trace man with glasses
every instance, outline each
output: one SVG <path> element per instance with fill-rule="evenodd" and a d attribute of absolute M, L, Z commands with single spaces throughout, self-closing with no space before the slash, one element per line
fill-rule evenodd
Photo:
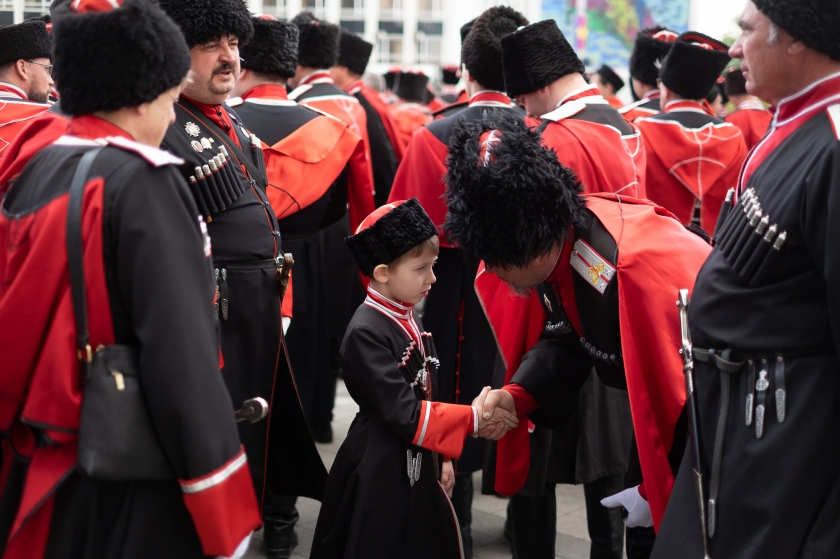
<path fill-rule="evenodd" d="M 24 127 L 33 119 L 48 109 L 47 100 L 52 87 L 51 40 L 44 21 L 39 19 L 31 19 L 17 25 L 12 25 L 0 28 L 0 164 L 6 154 L 6 149 Z"/>

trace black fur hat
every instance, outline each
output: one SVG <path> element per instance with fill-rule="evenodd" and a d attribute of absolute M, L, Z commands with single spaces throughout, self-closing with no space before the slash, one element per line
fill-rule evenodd
<path fill-rule="evenodd" d="M 662 27 L 653 27 L 640 30 L 637 35 L 633 51 L 629 61 L 629 68 L 630 76 L 644 84 L 655 87 L 659 78 L 659 72 L 662 62 L 670 51 L 674 42 L 679 37 L 677 33 Z"/>
<path fill-rule="evenodd" d="M 612 85 L 613 87 L 613 92 L 616 93 L 624 87 L 625 83 L 623 79 L 610 67 L 606 65 L 602 65 L 596 73 L 601 77 L 603 81 Z"/>
<path fill-rule="evenodd" d="M 289 22 L 277 20 L 269 16 L 252 17 L 254 32 L 253 39 L 247 44 L 240 48 L 241 64 L 242 68 L 265 74 L 275 74 L 287 79 L 295 76 L 298 53 L 298 40 L 299 32 L 297 26 Z"/>
<path fill-rule="evenodd" d="M 584 205 L 579 182 L 572 172 L 560 164 L 554 151 L 542 146 L 539 133 L 529 130 L 523 119 L 514 117 L 507 111 L 485 111 L 482 119 L 474 121 L 459 119 L 449 143 L 446 180 L 446 200 L 448 211 L 443 227 L 448 240 L 456 244 L 472 259 L 481 259 L 491 266 L 522 267 L 551 250 L 552 246 L 564 240 L 570 227 L 580 222 Z"/>
<path fill-rule="evenodd" d="M 304 11 L 293 18 L 292 22 L 298 26 L 300 33 L 298 63 L 303 67 L 321 69 L 328 69 L 335 65 L 338 59 L 340 30 L 338 26 L 318 19 L 310 11 Z"/>
<path fill-rule="evenodd" d="M 94 12 L 66 15 L 56 20 L 53 27 L 53 36 L 55 48 L 54 77 L 61 99 L 61 107 L 64 112 L 73 116 L 137 106 L 155 99 L 164 92 L 180 84 L 189 70 L 191 63 L 189 50 L 177 26 L 163 11 L 148 0 L 126 0 L 122 7 L 105 12 Z"/>
<path fill-rule="evenodd" d="M 474 23 L 462 46 L 462 59 L 464 65 L 474 80 L 483 86 L 492 90 L 503 91 L 505 86 L 502 64 L 501 38 L 528 24 L 528 20 L 520 13 L 507 6 L 496 6 L 485 11 Z"/>
<path fill-rule="evenodd" d="M 407 72 L 400 72 L 395 79 L 394 92 L 396 96 L 403 100 L 411 102 L 423 103 L 425 99 L 425 94 L 429 80 L 428 76 L 419 73 Z"/>
<path fill-rule="evenodd" d="M 0 27 L 0 66 L 12 64 L 19 60 L 29 60 L 39 58 L 51 58 L 51 39 L 45 22 L 39 18 L 24 21 L 19 24 Z"/>
<path fill-rule="evenodd" d="M 746 81 L 740 68 L 733 68 L 726 74 L 725 81 L 725 86 L 724 90 L 727 96 L 747 94 L 746 85 Z"/>
<path fill-rule="evenodd" d="M 508 35 L 501 39 L 504 79 L 507 92 L 510 97 L 515 97 L 521 94 L 533 92 L 569 74 L 585 72 L 585 67 L 559 28 L 554 20 L 546 20 L 529 25 Z"/>
<path fill-rule="evenodd" d="M 463 46 L 463 44 L 471 30 L 478 18 L 476 18 L 461 26 L 460 31 L 461 42 Z"/>
<path fill-rule="evenodd" d="M 400 72 L 400 70 L 396 69 L 391 69 L 383 75 L 385 82 L 386 89 L 393 90 L 395 85 L 396 79 Z"/>
<path fill-rule="evenodd" d="M 447 65 L 442 68 L 442 83 L 446 85 L 458 85 L 460 78 L 459 70 L 458 66 L 452 65 Z"/>
<path fill-rule="evenodd" d="M 251 15 L 243 0 L 159 0 L 160 5 L 166 12 L 180 27 L 186 39 L 189 48 L 217 39 L 227 34 L 235 35 L 240 40 L 240 47 L 252 38 L 254 31 L 251 19 Z"/>
<path fill-rule="evenodd" d="M 728 53 L 729 47 L 723 43 L 700 33 L 690 31 L 681 35 L 673 45 L 669 54 L 663 62 L 660 74 L 660 79 L 663 85 L 683 98 L 696 100 L 703 99 L 716 83 L 722 72 L 731 59 Z"/>
<path fill-rule="evenodd" d="M 416 198 L 407 201 L 389 203 L 379 208 L 365 218 L 353 236 L 345 237 L 345 242 L 361 273 L 370 277 L 377 265 L 390 263 L 430 238 L 438 234 L 438 230 Z"/>
<path fill-rule="evenodd" d="M 352 32 L 346 30 L 342 30 L 340 36 L 340 45 L 338 61 L 338 66 L 344 66 L 354 73 L 360 75 L 364 74 L 366 69 L 374 46 Z"/>
<path fill-rule="evenodd" d="M 840 3 L 836 0 L 753 0 L 757 8 L 762 12 L 772 21 L 793 37 L 799 40 L 812 49 L 826 54 L 836 61 L 840 60 Z"/>

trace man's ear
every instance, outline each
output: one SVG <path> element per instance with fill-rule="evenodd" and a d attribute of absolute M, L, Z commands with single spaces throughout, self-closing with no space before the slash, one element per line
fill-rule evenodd
<path fill-rule="evenodd" d="M 380 283 L 387 283 L 389 278 L 389 271 L 388 266 L 384 264 L 381 264 L 376 266 L 371 277 L 375 280 Z"/>

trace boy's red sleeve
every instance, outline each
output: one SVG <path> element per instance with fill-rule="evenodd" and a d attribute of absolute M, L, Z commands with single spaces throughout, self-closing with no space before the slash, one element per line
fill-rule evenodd
<path fill-rule="evenodd" d="M 466 437 L 476 432 L 478 423 L 477 412 L 473 406 L 422 401 L 419 422 L 412 443 L 416 445 L 455 459 L 460 457 Z"/>

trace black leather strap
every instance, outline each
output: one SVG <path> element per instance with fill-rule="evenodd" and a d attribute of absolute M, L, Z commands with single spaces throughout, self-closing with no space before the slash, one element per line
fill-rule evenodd
<path fill-rule="evenodd" d="M 190 113 L 202 122 L 207 128 L 211 130 L 228 149 L 239 162 L 245 165 L 252 179 L 264 190 L 267 188 L 267 181 L 265 175 L 254 163 L 231 139 L 222 129 L 205 115 L 196 107 L 182 98 L 177 102 L 193 109 Z"/>
<path fill-rule="evenodd" d="M 70 187 L 67 222 L 67 252 L 69 276 L 74 317 L 76 326 L 76 342 L 79 359 L 86 365 L 90 363 L 92 356 L 89 340 L 85 286 L 84 279 L 82 229 L 82 204 L 85 186 L 92 163 L 103 148 L 97 148 L 84 153 L 74 173 Z"/>

